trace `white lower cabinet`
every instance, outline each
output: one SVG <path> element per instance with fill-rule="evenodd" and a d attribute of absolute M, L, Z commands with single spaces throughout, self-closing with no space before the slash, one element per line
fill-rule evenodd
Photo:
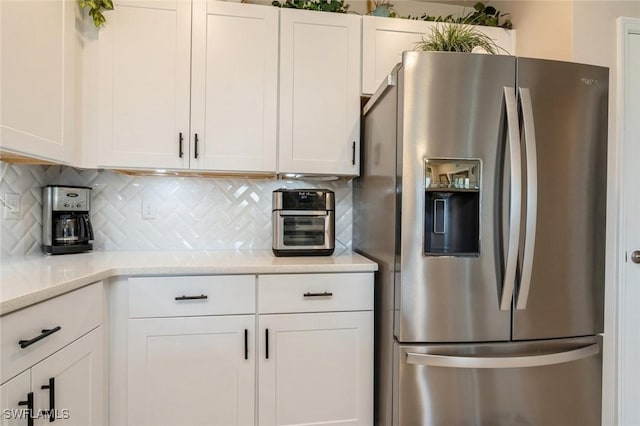
<path fill-rule="evenodd" d="M 53 422 L 64 425 L 93 426 L 104 425 L 106 401 L 104 370 L 102 311 L 103 304 L 102 283 L 97 283 L 10 314 L 0 318 L 2 374 L 3 383 L 0 388 L 1 425 L 44 425 Z"/>
<path fill-rule="evenodd" d="M 114 426 L 209 425 L 227 426 L 240 425 L 353 425 L 370 426 L 373 421 L 373 273 L 334 273 L 330 274 L 293 274 L 259 275 L 249 275 L 129 278 L 112 286 L 111 311 L 112 340 L 111 345 L 111 421 Z M 127 386 L 127 398 L 121 398 L 114 389 Z"/>
<path fill-rule="evenodd" d="M 258 422 L 259 426 L 310 425 L 372 425 L 373 419 L 373 273 L 342 273 L 338 274 L 295 274 L 261 275 L 258 280 L 259 346 L 258 381 Z"/>
<path fill-rule="evenodd" d="M 373 311 L 360 312 L 266 315 L 261 315 L 259 321 L 260 336 L 259 384 L 259 426 L 310 425 L 373 425 L 372 399 L 373 395 Z"/>
<path fill-rule="evenodd" d="M 127 422 L 129 426 L 193 425 L 246 426 L 255 424 L 255 275 L 210 276 L 129 278 L 126 291 L 128 298 L 127 344 L 128 361 L 127 390 Z M 117 335 L 113 342 L 119 345 Z"/>
<path fill-rule="evenodd" d="M 0 388 L 0 402 L 2 406 L 2 425 L 44 425 L 54 421 L 64 425 L 93 426 L 103 425 L 104 390 L 103 385 L 103 354 L 101 326 L 94 330 L 4 384 Z"/>
<path fill-rule="evenodd" d="M 129 321 L 129 425 L 143 426 L 178 425 L 214 425 L 225 426 L 254 424 L 255 365 L 254 330 L 254 315 L 239 315 L 235 316 L 134 319 Z"/>

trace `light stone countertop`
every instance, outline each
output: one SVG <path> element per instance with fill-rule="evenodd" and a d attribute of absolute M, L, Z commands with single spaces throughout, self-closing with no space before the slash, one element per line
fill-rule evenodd
<path fill-rule="evenodd" d="M 337 253 L 331 256 L 275 257 L 270 250 L 244 250 L 230 251 L 140 251 L 122 252 L 98 251 L 89 253 L 53 256 L 35 255 L 3 262 L 0 266 L 0 316 L 12 312 L 104 279 L 116 276 L 192 275 L 221 274 L 267 274 L 292 273 L 372 272 L 378 270 L 377 264 L 364 257 L 347 250 Z"/>

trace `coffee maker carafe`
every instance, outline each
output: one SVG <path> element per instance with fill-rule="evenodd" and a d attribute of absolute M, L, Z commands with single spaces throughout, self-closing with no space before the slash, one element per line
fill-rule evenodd
<path fill-rule="evenodd" d="M 92 250 L 92 243 L 94 238 L 92 226 L 90 220 L 91 188 L 83 187 L 49 185 L 43 188 L 42 192 L 43 220 L 43 238 L 42 249 L 45 254 L 60 254 L 79 253 Z"/>

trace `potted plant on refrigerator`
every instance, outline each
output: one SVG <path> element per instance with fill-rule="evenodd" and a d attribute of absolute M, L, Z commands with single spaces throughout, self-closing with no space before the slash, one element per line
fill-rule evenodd
<path fill-rule="evenodd" d="M 496 54 L 502 49 L 496 44 L 494 40 L 471 25 L 448 23 L 438 23 L 431 29 L 431 33 L 422 37 L 421 41 L 417 43 L 414 50 L 427 51 L 470 52 Z"/>

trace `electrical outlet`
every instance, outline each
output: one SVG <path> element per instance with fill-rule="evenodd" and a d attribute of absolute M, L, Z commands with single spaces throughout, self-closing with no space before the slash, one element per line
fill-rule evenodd
<path fill-rule="evenodd" d="M 4 219 L 20 219 L 21 202 L 20 198 L 21 198 L 19 194 L 9 193 L 4 193 Z"/>
<path fill-rule="evenodd" d="M 157 206 L 154 200 L 142 198 L 142 219 L 148 220 L 157 218 Z"/>

